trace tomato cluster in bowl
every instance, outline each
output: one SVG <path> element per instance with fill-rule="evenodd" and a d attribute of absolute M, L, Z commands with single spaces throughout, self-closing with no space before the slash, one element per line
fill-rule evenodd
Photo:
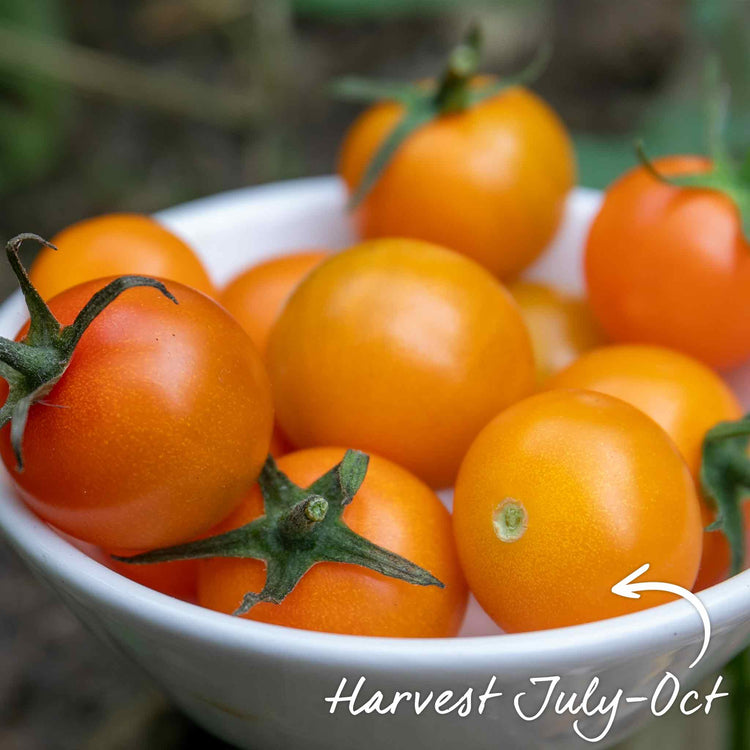
<path fill-rule="evenodd" d="M 494 621 L 507 633 L 552 628 L 612 617 L 668 601 L 666 593 L 625 600 L 610 589 L 646 562 L 656 579 L 699 591 L 744 566 L 750 424 L 718 371 L 750 359 L 750 249 L 742 227 L 742 206 L 718 180 L 702 184 L 719 167 L 690 156 L 643 164 L 620 178 L 608 191 L 588 237 L 585 256 L 588 300 L 517 278 L 542 253 L 557 229 L 576 171 L 571 140 L 554 111 L 526 88 L 485 77 L 452 63 L 441 79 L 396 91 L 366 111 L 345 137 L 340 164 L 361 241 L 347 249 L 308 248 L 252 266 L 217 290 L 191 247 L 155 221 L 142 216 L 110 215 L 74 224 L 49 242 L 28 234 L 10 241 L 7 252 L 30 309 L 30 323 L 0 348 L 5 386 L 0 454 L 23 499 L 38 515 L 67 534 L 103 548 L 117 571 L 155 589 L 227 613 L 295 628 L 364 635 L 436 637 L 458 634 L 470 590 Z M 27 275 L 18 260 L 17 248 L 27 238 L 45 244 Z M 451 512 L 435 492 L 455 487 Z"/>

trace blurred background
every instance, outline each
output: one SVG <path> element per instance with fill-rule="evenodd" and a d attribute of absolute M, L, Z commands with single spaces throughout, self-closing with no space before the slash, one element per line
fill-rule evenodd
<path fill-rule="evenodd" d="M 633 140 L 644 136 L 650 154 L 705 151 L 704 67 L 707 54 L 717 52 L 734 95 L 728 142 L 736 148 L 746 145 L 750 121 L 750 3 L 746 0 L 487 0 L 478 3 L 467 0 L 0 0 L 0 241 L 26 230 L 49 236 L 80 218 L 111 211 L 149 212 L 215 192 L 268 181 L 334 171 L 338 143 L 359 108 L 331 100 L 326 85 L 345 73 L 408 79 L 434 75 L 471 21 L 480 20 L 485 34 L 485 70 L 503 74 L 521 69 L 545 40 L 553 44 L 553 60 L 534 88 L 555 107 L 575 136 L 582 185 L 601 188 L 634 163 Z M 5 750 L 158 750 L 225 747 L 182 718 L 140 674 L 93 639 L 0 542 L 0 749 Z M 725 719 L 700 715 L 662 720 L 627 744 L 627 750 L 691 747 L 720 748 Z M 14 287 L 4 267 L 0 271 L 0 297 Z"/>

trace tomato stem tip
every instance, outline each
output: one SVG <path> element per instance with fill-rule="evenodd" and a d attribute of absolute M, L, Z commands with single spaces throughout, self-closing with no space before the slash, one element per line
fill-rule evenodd
<path fill-rule="evenodd" d="M 518 74 L 478 86 L 473 84 L 481 61 L 482 34 L 479 24 L 472 24 L 461 43 L 450 52 L 445 68 L 439 79 L 426 85 L 379 81 L 349 77 L 342 79 L 332 86 L 334 96 L 353 101 L 397 101 L 404 107 L 402 116 L 385 138 L 366 167 L 362 177 L 350 196 L 348 206 L 350 210 L 356 208 L 368 195 L 401 145 L 411 134 L 441 116 L 461 112 L 499 94 L 508 88 L 533 82 L 547 65 L 551 52 L 550 45 L 542 45 L 532 62 Z"/>

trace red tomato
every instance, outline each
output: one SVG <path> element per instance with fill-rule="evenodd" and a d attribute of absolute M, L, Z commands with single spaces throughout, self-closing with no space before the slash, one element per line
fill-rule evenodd
<path fill-rule="evenodd" d="M 750 245 L 743 234 L 738 207 L 726 195 L 714 190 L 674 187 L 658 180 L 641 166 L 628 172 L 608 189 L 601 209 L 592 226 L 586 246 L 585 267 L 591 306 L 609 336 L 615 341 L 658 344 L 682 351 L 718 368 L 729 368 L 750 358 Z M 655 165 L 660 173 L 670 176 L 707 171 L 711 163 L 699 157 L 675 156 L 658 160 Z"/>
<path fill-rule="evenodd" d="M 18 472 L 6 425 L 0 433 L 1 457 L 28 505 L 44 519 L 73 536 L 105 548 L 151 549 L 192 539 L 226 516 L 256 479 L 267 455 L 273 420 L 270 388 L 260 358 L 242 329 L 225 310 L 202 293 L 168 280 L 166 285 L 180 303 L 174 304 L 152 288 L 127 289 L 94 320 L 82 337 L 65 372 L 42 401 L 32 404 L 23 438 L 24 471 Z M 95 280 L 67 290 L 50 301 L 50 309 L 62 324 L 70 324 L 84 305 L 108 280 Z M 1 399 L 6 397 L 7 387 L 3 381 Z M 26 327 L 17 336 L 22 341 Z"/>

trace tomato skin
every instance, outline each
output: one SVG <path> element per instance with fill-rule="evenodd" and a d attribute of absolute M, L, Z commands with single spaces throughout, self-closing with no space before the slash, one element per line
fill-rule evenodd
<path fill-rule="evenodd" d="M 434 487 L 451 485 L 467 446 L 483 426 L 504 407 L 532 391 L 534 375 L 530 341 L 518 309 L 503 286 L 478 265 L 453 252 L 413 240 L 388 239 L 363 243 L 333 256 L 304 280 L 289 300 L 272 333 L 267 357 L 280 426 L 295 446 L 347 445 L 394 460 Z"/>
<path fill-rule="evenodd" d="M 136 214 L 109 214 L 79 221 L 59 233 L 51 239 L 58 249 L 42 248 L 29 270 L 30 279 L 43 298 L 47 300 L 65 290 L 83 282 L 104 277 L 137 274 L 170 279 L 194 288 L 211 296 L 215 296 L 215 288 L 202 264 L 191 248 L 181 239 L 150 217 Z"/>
<path fill-rule="evenodd" d="M 560 223 L 567 194 L 575 182 L 575 158 L 569 136 L 555 112 L 532 92 L 515 86 L 461 113 L 442 116 L 411 134 L 400 146 L 374 186 L 356 210 L 355 217 L 362 238 L 407 237 L 443 245 L 471 257 L 500 278 L 512 277 L 533 261 L 547 245 Z M 350 191 L 358 185 L 373 155 L 403 115 L 403 106 L 389 101 L 369 108 L 356 120 L 343 142 L 338 168 Z M 484 76 L 477 81 L 490 82 Z"/>
<path fill-rule="evenodd" d="M 548 388 L 577 388 L 601 392 L 624 400 L 642 411 L 659 424 L 674 441 L 687 463 L 695 480 L 699 483 L 703 439 L 707 431 L 720 422 L 738 420 L 743 413 L 740 403 L 720 377 L 700 362 L 673 350 L 645 345 L 618 345 L 598 349 L 588 353 L 548 382 Z M 697 591 L 710 586 L 726 577 L 730 564 L 729 547 L 722 533 L 704 532 L 702 565 L 696 583 Z M 710 525 L 716 514 L 704 500 L 702 507 L 704 526 Z"/>
<path fill-rule="evenodd" d="M 259 351 L 264 357 L 270 331 L 288 298 L 301 281 L 318 265 L 330 255 L 329 251 L 320 249 L 300 252 L 271 259 L 253 266 L 238 275 L 225 287 L 220 296 L 220 302 L 235 318 L 246 331 Z"/>
<path fill-rule="evenodd" d="M 261 603 L 244 616 L 250 619 L 292 627 L 326 632 L 395 637 L 446 637 L 457 635 L 464 616 L 468 593 L 455 551 L 449 513 L 430 489 L 410 473 L 389 461 L 371 455 L 365 482 L 343 513 L 344 522 L 357 533 L 429 570 L 445 584 L 445 589 L 418 586 L 387 577 L 361 566 L 333 563 L 317 563 L 280 605 Z M 201 605 L 226 613 L 234 612 L 248 591 L 261 591 L 265 581 L 265 564 L 252 559 L 215 558 L 199 561 L 198 600 Z M 279 468 L 295 483 L 306 487 L 341 460 L 345 450 L 333 448 L 315 448 L 286 455 L 278 461 Z M 256 484 L 236 511 L 216 529 L 222 532 L 248 523 L 263 513 L 262 495 Z"/>
<path fill-rule="evenodd" d="M 737 208 L 728 197 L 716 191 L 676 188 L 655 179 L 641 166 L 625 174 L 607 190 L 602 207 L 592 226 L 586 246 L 585 268 L 591 306 L 606 332 L 614 341 L 659 344 L 687 353 L 716 368 L 730 368 L 750 358 L 750 248 L 742 233 Z M 666 176 L 706 171 L 711 164 L 706 159 L 689 156 L 673 156 L 655 161 L 656 168 Z"/>
<path fill-rule="evenodd" d="M 660 604 L 674 598 L 661 594 L 645 594 L 638 600 L 623 599 L 609 592 L 613 585 L 645 563 L 650 563 L 649 578 L 692 588 L 700 561 L 702 532 L 699 505 L 691 475 L 676 447 L 657 424 L 629 404 L 603 394 L 573 390 L 554 390 L 530 397 L 504 411 L 480 433 L 463 462 L 456 485 L 453 518 L 459 556 L 471 589 L 487 613 L 506 631 L 516 632 L 567 626 L 613 617 Z M 525 533 L 514 542 L 502 541 L 495 532 L 493 520 L 498 505 L 508 497 L 524 505 L 528 523 Z"/>
<path fill-rule="evenodd" d="M 105 548 L 151 549 L 190 540 L 229 514 L 256 479 L 267 454 L 273 420 L 270 387 L 261 360 L 245 333 L 224 309 L 201 293 L 174 282 L 164 281 L 180 304 L 174 304 L 152 288 L 129 288 L 96 318 L 82 337 L 63 376 L 42 401 L 32 405 L 23 438 L 24 472 L 18 472 L 9 439 L 9 424 L 0 431 L 0 454 L 23 498 L 38 515 L 70 535 Z M 108 282 L 105 278 L 79 285 L 50 300 L 49 306 L 61 324 L 69 324 L 91 296 Z"/>
<path fill-rule="evenodd" d="M 604 336 L 585 300 L 567 296 L 552 287 L 525 281 L 517 281 L 508 288 L 520 309 L 530 333 L 535 357 L 538 384 L 542 384 L 557 372 L 575 360 L 585 352 L 604 343 Z"/>
<path fill-rule="evenodd" d="M 151 589 L 175 598 L 193 602 L 197 595 L 198 560 L 187 560 L 141 565 L 134 565 L 109 558 L 107 562 L 108 566 L 121 575 Z M 113 550 L 108 553 L 127 557 L 135 555 L 147 550 Z"/>
<path fill-rule="evenodd" d="M 293 447 L 290 443 L 288 439 L 277 425 L 275 423 L 269 447 L 269 453 L 276 459 L 292 451 Z"/>

